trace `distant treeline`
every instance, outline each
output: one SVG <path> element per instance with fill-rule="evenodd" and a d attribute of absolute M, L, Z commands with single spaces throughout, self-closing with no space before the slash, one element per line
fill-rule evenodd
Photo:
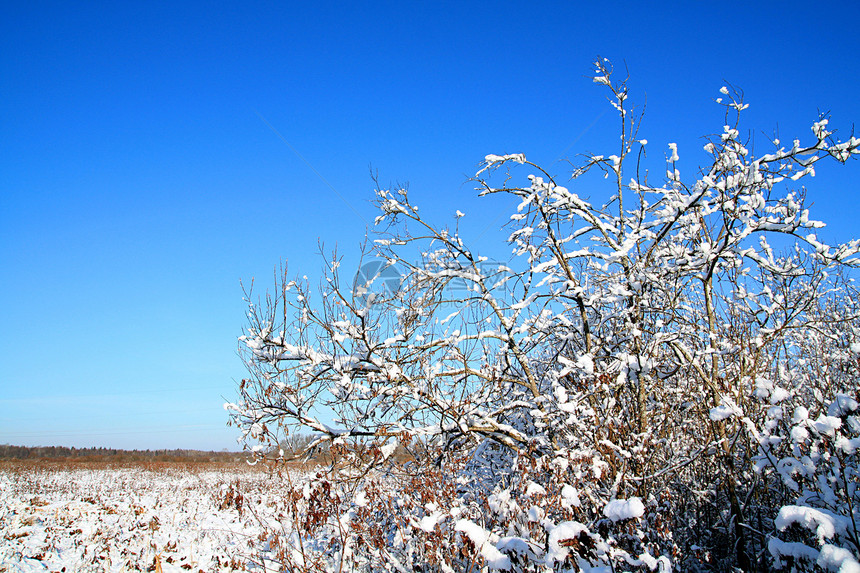
<path fill-rule="evenodd" d="M 108 448 L 80 448 L 57 446 L 47 446 L 31 447 L 2 444 L 0 448 L 0 459 L 36 460 L 40 459 L 51 460 L 108 461 L 161 461 L 184 462 L 231 462 L 245 459 L 247 455 L 240 452 L 218 452 L 181 449 L 169 450 L 165 449 L 149 450 L 124 450 Z"/>

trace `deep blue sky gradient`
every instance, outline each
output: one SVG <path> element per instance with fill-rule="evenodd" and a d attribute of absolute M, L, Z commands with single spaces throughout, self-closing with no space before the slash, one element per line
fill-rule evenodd
<path fill-rule="evenodd" d="M 273 269 L 284 259 L 295 273 L 319 277 L 318 240 L 337 249 L 354 264 L 367 222 L 373 222 L 371 165 L 383 182 L 409 182 L 412 196 L 431 220 L 446 224 L 460 208 L 465 234 L 491 253 L 508 204 L 495 198 L 478 201 L 468 180 L 485 154 L 522 152 L 562 177 L 569 167 L 558 159 L 586 152 L 613 153 L 617 146 L 616 117 L 589 75 L 598 54 L 629 70 L 632 102 L 648 105 L 641 136 L 648 139 L 651 160 L 663 158 L 669 142 L 678 142 L 682 171 L 690 178 L 703 155 L 701 135 L 720 131 L 724 117 L 714 100 L 725 81 L 743 89 L 750 104 L 746 125 L 765 151 L 770 135 L 807 138 L 819 111 L 831 111 L 832 122 L 846 137 L 860 116 L 860 63 L 856 42 L 860 5 L 848 2 L 817 9 L 809 3 L 528 3 L 524 2 L 344 3 L 56 3 L 3 3 L 0 14 L 0 443 L 148 448 L 235 448 L 236 429 L 225 428 L 224 398 L 231 399 L 244 370 L 235 350 L 245 311 L 239 280 L 255 279 L 261 292 L 272 285 Z M 858 165 L 827 165 L 809 185 L 814 216 L 830 223 L 825 237 L 841 241 L 858 235 Z M 574 189 L 599 200 L 603 189 Z"/>

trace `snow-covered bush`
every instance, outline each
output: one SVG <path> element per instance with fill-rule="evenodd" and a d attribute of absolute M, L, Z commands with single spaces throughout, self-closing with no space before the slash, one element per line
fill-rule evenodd
<path fill-rule="evenodd" d="M 378 215 L 370 252 L 403 279 L 385 289 L 343 283 L 333 256 L 317 298 L 306 281 L 283 280 L 261 305 L 250 302 L 250 326 L 240 341 L 251 376 L 240 384 L 242 402 L 227 405 L 247 438 L 274 446 L 289 432 L 314 432 L 308 452 L 325 447 L 333 462 L 311 482 L 284 493 L 293 500 L 292 515 L 272 534 L 287 569 L 428 570 L 721 570 L 813 565 L 848 572 L 857 560 L 857 404 L 859 331 L 855 289 L 842 270 L 857 265 L 860 241 L 830 247 L 821 242 L 795 182 L 811 175 L 822 158 L 844 162 L 860 152 L 860 139 L 837 140 L 824 116 L 813 124 L 811 142 L 774 143 L 771 152 L 757 155 L 742 138 L 740 120 L 746 105 L 738 92 L 720 89 L 727 124 L 703 147 L 711 159 L 689 180 L 682 177 L 678 145 L 670 144 L 662 184 L 649 183 L 642 166 L 647 142 L 638 135 L 641 117 L 629 105 L 626 81 L 614 81 L 610 64 L 599 60 L 593 81 L 607 89 L 620 121 L 619 147 L 610 155 L 590 155 L 572 172 L 573 185 L 592 185 L 600 174 L 610 183 L 607 196 L 592 204 L 521 154 L 487 156 L 475 180 L 480 193 L 513 198 L 507 262 L 493 265 L 466 245 L 457 228 L 441 228 L 422 217 L 404 189 L 377 189 Z M 789 248 L 779 254 L 772 238 Z"/>
<path fill-rule="evenodd" d="M 777 534 L 768 540 L 768 550 L 778 566 L 802 569 L 817 564 L 821 569 L 845 572 L 859 570 L 860 531 L 858 524 L 860 501 L 860 467 L 857 450 L 860 446 L 860 405 L 857 400 L 860 365 L 860 327 L 857 294 L 852 288 L 850 298 L 823 295 L 813 311 L 817 316 L 816 329 L 789 333 L 787 346 L 794 354 L 774 362 L 769 373 L 757 378 L 756 389 L 762 420 L 756 425 L 748 421 L 750 437 L 761 447 L 753 462 L 769 493 L 768 508 L 779 507 L 774 523 Z"/>

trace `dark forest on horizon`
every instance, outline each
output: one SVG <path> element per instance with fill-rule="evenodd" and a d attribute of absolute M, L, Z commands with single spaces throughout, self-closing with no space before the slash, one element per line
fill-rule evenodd
<path fill-rule="evenodd" d="M 246 456 L 241 452 L 219 451 L 221 452 L 182 449 L 128 450 L 100 447 L 80 448 L 60 446 L 38 446 L 34 447 L 0 444 L 0 459 L 9 460 L 46 460 L 111 461 L 115 462 L 126 461 L 151 461 L 192 462 L 202 463 L 213 462 L 232 462 L 244 460 Z"/>

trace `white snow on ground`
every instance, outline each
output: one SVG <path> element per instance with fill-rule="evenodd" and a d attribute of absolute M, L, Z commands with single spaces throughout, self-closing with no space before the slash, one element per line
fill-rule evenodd
<path fill-rule="evenodd" d="M 43 469 L 31 466 L 0 470 L 0 572 L 64 571 L 68 572 L 156 570 L 155 565 L 159 559 L 163 573 L 209 572 L 243 570 L 258 558 L 250 547 L 264 530 L 261 521 L 271 523 L 277 514 L 266 491 L 278 492 L 278 479 L 262 471 L 240 467 L 225 469 L 189 469 L 174 467 L 152 471 L 137 467 L 94 469 Z M 238 501 L 236 492 L 242 492 L 242 501 Z"/>

